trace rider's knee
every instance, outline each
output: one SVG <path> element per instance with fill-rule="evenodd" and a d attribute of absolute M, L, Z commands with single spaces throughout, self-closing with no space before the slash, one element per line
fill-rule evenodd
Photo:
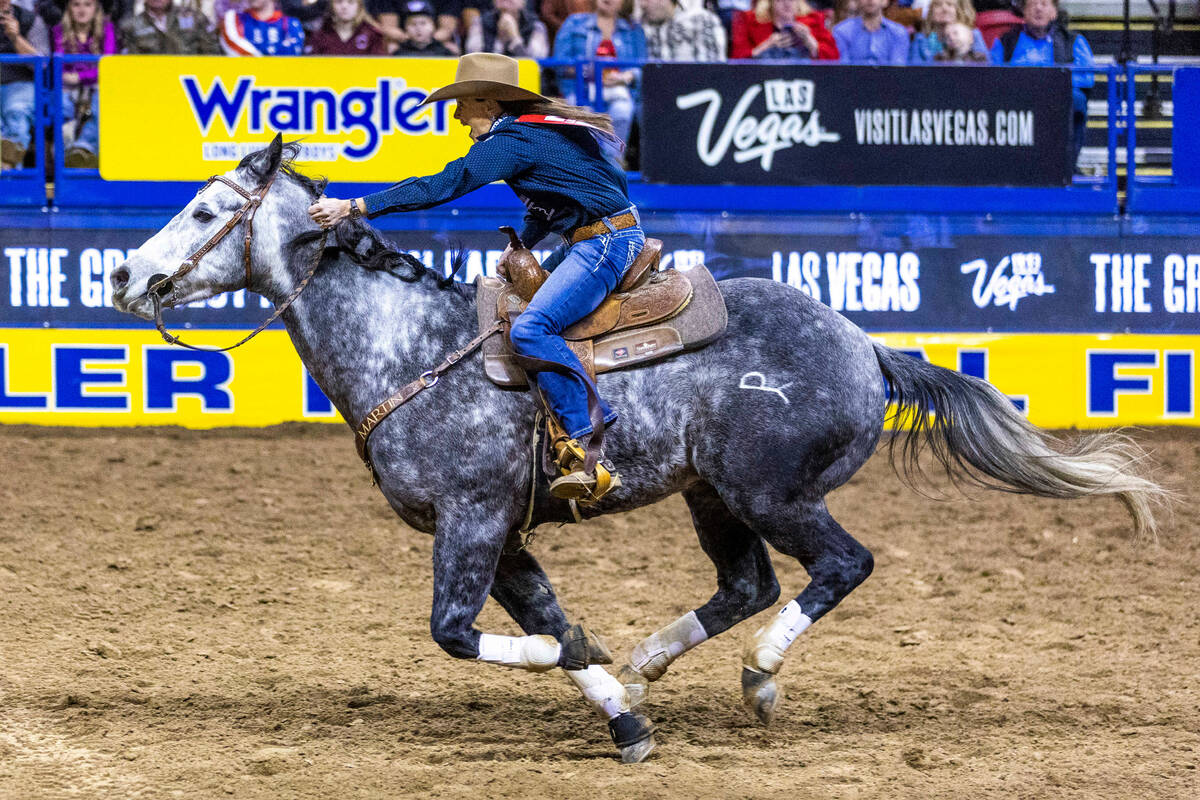
<path fill-rule="evenodd" d="M 513 346 L 519 353 L 528 354 L 549 332 L 547 323 L 538 315 L 534 313 L 526 312 L 517 317 L 513 323 L 510 332 L 510 339 Z"/>

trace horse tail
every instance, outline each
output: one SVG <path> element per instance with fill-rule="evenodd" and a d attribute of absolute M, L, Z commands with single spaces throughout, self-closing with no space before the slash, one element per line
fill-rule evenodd
<path fill-rule="evenodd" d="M 896 443 L 902 438 L 899 471 L 910 485 L 922 474 L 918 459 L 926 446 L 954 481 L 964 480 L 981 487 L 1054 498 L 1072 498 L 1108 494 L 1116 495 L 1132 516 L 1137 536 L 1156 534 L 1153 507 L 1169 500 L 1169 492 L 1145 475 L 1148 458 L 1144 450 L 1129 437 L 1117 432 L 1096 433 L 1068 443 L 1030 424 L 1005 395 L 983 380 L 931 364 L 873 341 L 875 352 L 895 409 L 890 419 L 909 430 L 903 436 L 896 430 L 888 448 L 893 465 L 897 465 Z"/>

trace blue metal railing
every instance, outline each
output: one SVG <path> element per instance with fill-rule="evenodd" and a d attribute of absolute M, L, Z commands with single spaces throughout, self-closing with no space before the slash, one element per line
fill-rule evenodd
<path fill-rule="evenodd" d="M 95 63 L 101 56 L 61 56 L 45 57 L 0 55 L 0 63 L 22 63 L 32 65 L 36 93 L 33 147 L 35 165 L 6 172 L 0 178 L 0 205 L 41 205 L 46 203 L 45 185 L 47 161 L 43 131 L 50 124 L 53 144 L 53 175 L 57 197 L 64 198 L 76 188 L 92 187 L 83 193 L 91 198 L 101 191 L 98 169 L 67 168 L 64 162 L 65 144 L 62 131 L 65 124 L 61 94 L 69 88 L 63 85 L 63 67 L 70 63 Z M 1135 113 L 1136 76 L 1145 73 L 1169 74 L 1184 67 L 1177 65 L 1129 65 L 1124 66 L 1072 67 L 1076 71 L 1087 71 L 1106 79 L 1107 100 L 1106 141 L 1107 154 L 1105 176 L 1076 176 L 1075 186 L 1116 193 L 1118 182 L 1118 158 L 1124 134 L 1128 186 L 1173 186 L 1174 176 L 1138 176 L 1136 170 L 1137 122 Z M 615 59 L 550 59 L 539 62 L 543 69 L 551 70 L 570 81 L 577 102 L 600 111 L 606 110 L 603 81 L 604 71 L 611 69 L 639 69 L 645 62 Z M 735 62 L 728 63 L 764 64 L 760 61 Z M 636 100 L 637 82 L 631 88 Z"/>

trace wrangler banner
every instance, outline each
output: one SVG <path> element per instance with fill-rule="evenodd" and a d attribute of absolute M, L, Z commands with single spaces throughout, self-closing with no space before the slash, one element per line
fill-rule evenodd
<path fill-rule="evenodd" d="M 455 59 L 273 57 L 253 58 L 147 56 L 110 56 L 100 61 L 100 172 L 105 180 L 199 180 L 233 168 L 248 153 L 261 148 L 278 132 L 287 140 L 302 140 L 298 167 L 337 181 L 378 182 L 426 173 L 464 154 L 470 143 L 466 130 L 453 119 L 449 102 L 420 106 L 433 90 L 454 81 Z M 538 91 L 539 71 L 535 61 L 520 62 L 520 85 Z"/>
<path fill-rule="evenodd" d="M 304 369 L 285 331 L 269 330 L 244 347 L 230 352 L 196 352 L 165 345 L 153 330 L 44 329 L 0 328 L 0 423 L 97 426 L 176 425 L 197 428 L 270 425 L 291 421 L 341 421 L 336 411 Z M 1046 427 L 1098 428 L 1119 425 L 1198 425 L 1195 363 L 1200 337 L 1167 335 L 906 333 L 876 335 L 877 339 L 910 355 L 990 381 L 1036 424 Z M 744 390 L 772 390 L 789 382 L 787 376 L 759 375 L 751 386 L 740 370 L 724 378 Z M 240 335 L 234 331 L 192 330 L 187 339 L 202 346 L 226 345 Z M 465 359 L 454 370 L 481 370 L 478 355 Z M 453 369 L 441 380 L 455 381 Z M 425 365 L 414 366 L 413 378 Z M 599 377 L 602 392 L 607 376 Z"/>

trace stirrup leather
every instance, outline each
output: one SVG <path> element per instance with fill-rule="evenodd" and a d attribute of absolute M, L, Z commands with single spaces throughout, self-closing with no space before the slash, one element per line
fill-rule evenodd
<path fill-rule="evenodd" d="M 612 472 L 599 462 L 595 463 L 594 476 L 583 471 L 585 455 L 584 449 L 577 440 L 562 435 L 553 442 L 552 447 L 555 462 L 561 474 L 550 484 L 549 491 L 551 495 L 560 499 L 573 500 L 586 503 L 597 501 L 614 489 L 622 486 L 619 473 Z"/>

